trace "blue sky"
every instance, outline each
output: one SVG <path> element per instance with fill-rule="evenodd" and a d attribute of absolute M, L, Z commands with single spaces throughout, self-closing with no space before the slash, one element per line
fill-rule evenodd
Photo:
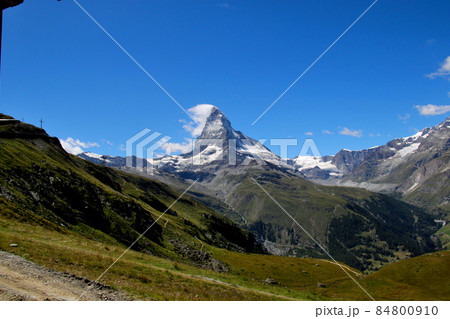
<path fill-rule="evenodd" d="M 309 72 L 254 125 L 253 121 L 374 1 L 359 0 L 261 1 L 168 0 L 164 1 L 133 0 L 127 1 L 103 0 L 93 1 L 77 0 L 186 109 L 205 103 L 218 106 L 230 119 L 234 128 L 254 138 L 297 138 L 301 145 L 306 138 L 313 138 L 322 155 L 333 154 L 342 148 L 360 149 L 382 144 L 396 137 L 412 135 L 416 130 L 439 123 L 447 117 L 450 103 L 450 60 L 444 65 L 450 53 L 450 2 L 445 0 L 381 0 L 311 68 Z M 139 68 L 130 59 L 72 0 L 37 1 L 25 0 L 24 4 L 4 11 L 4 19 L 0 111 L 36 125 L 42 117 L 47 132 L 62 139 L 80 140 L 85 150 L 103 154 L 124 155 L 123 145 L 127 139 L 145 127 L 173 137 L 172 142 L 182 142 L 188 135 L 179 120 L 189 120 L 185 113 Z M 298 154 L 301 146 L 290 148 L 290 157 Z M 420 110 L 416 106 L 431 105 Z"/>

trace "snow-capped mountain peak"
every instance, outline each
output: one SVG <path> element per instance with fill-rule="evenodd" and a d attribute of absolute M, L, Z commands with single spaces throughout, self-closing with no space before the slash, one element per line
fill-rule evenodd
<path fill-rule="evenodd" d="M 214 106 L 210 105 L 205 105 L 205 107 L 209 113 L 204 124 L 200 135 L 197 139 L 233 139 L 237 137 L 235 130 L 231 127 L 231 123 L 222 111 L 218 108 Z"/>
<path fill-rule="evenodd" d="M 262 144 L 239 131 L 234 130 L 230 122 L 224 113 L 220 109 L 212 105 L 204 104 L 199 105 L 192 109 L 197 117 L 194 116 L 199 125 L 192 131 L 197 131 L 201 128 L 198 138 L 193 142 L 193 150 L 187 153 L 179 155 L 169 155 L 155 160 L 153 163 L 164 170 L 178 171 L 189 170 L 200 170 L 203 166 L 212 164 L 222 166 L 233 166 L 245 163 L 249 163 L 254 160 L 261 164 L 268 162 L 280 165 L 281 159 Z"/>
<path fill-rule="evenodd" d="M 335 155 L 322 158 L 318 157 L 299 157 L 294 159 L 293 162 L 297 170 L 301 171 L 307 178 L 318 180 L 340 179 L 341 178 L 362 181 L 370 175 L 372 179 L 376 179 L 375 175 L 380 178 L 408 162 L 413 157 L 419 157 L 423 154 L 434 153 L 439 154 L 443 153 L 448 149 L 449 141 L 450 117 L 443 122 L 433 127 L 425 128 L 413 135 L 401 138 L 397 138 L 384 145 L 356 151 L 352 151 L 344 149 L 340 151 Z M 357 184 L 361 187 L 366 186 Z"/>

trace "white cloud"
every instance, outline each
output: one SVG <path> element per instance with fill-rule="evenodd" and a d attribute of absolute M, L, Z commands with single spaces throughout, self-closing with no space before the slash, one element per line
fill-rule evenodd
<path fill-rule="evenodd" d="M 193 150 L 193 139 L 185 138 L 186 142 L 182 143 L 166 143 L 161 145 L 161 148 L 165 150 L 167 154 L 171 154 L 177 152 L 186 153 Z"/>
<path fill-rule="evenodd" d="M 309 136 L 313 136 L 314 134 L 311 132 L 305 132 L 305 135 Z"/>
<path fill-rule="evenodd" d="M 427 105 L 418 105 L 414 106 L 415 108 L 419 110 L 420 114 L 425 116 L 428 115 L 432 115 L 430 116 L 444 114 L 450 111 L 450 105 L 441 105 L 441 106 L 429 104 Z"/>
<path fill-rule="evenodd" d="M 328 130 L 323 130 L 322 133 L 326 135 L 331 135 L 334 133 Z"/>
<path fill-rule="evenodd" d="M 377 134 L 373 133 L 370 133 L 369 136 L 372 137 L 379 137 L 382 135 L 379 133 L 375 133 Z"/>
<path fill-rule="evenodd" d="M 102 144 L 105 144 L 109 146 L 109 149 L 114 146 L 114 143 L 110 141 L 105 139 L 106 138 L 102 138 L 101 140 Z"/>
<path fill-rule="evenodd" d="M 448 56 L 442 63 L 440 68 L 435 72 L 426 75 L 426 76 L 433 79 L 437 77 L 443 77 L 450 76 L 450 56 Z"/>
<path fill-rule="evenodd" d="M 410 114 L 406 113 L 408 114 L 403 115 L 405 116 L 398 115 L 398 118 L 404 123 L 406 123 L 409 118 L 410 118 Z"/>
<path fill-rule="evenodd" d="M 362 130 L 353 130 L 349 129 L 346 127 L 344 127 L 340 132 L 339 130 L 339 134 L 344 135 L 356 137 L 362 137 Z"/>
<path fill-rule="evenodd" d="M 420 114 L 425 116 L 429 115 L 434 116 L 432 115 L 437 115 L 444 114 L 450 111 L 450 105 L 437 105 L 430 104 L 426 105 L 419 105 L 413 106 L 419 110 Z M 425 75 L 433 80 L 437 77 L 442 77 L 450 79 L 450 56 L 447 56 L 441 64 L 440 68 L 435 72 Z M 450 92 L 447 92 L 448 96 L 450 97 Z"/>
<path fill-rule="evenodd" d="M 97 143 L 93 142 L 83 142 L 78 139 L 74 139 L 71 137 L 69 137 L 65 140 L 61 140 L 60 138 L 60 142 L 62 146 L 68 153 L 76 155 L 84 152 L 84 148 L 100 147 L 101 146 Z"/>
<path fill-rule="evenodd" d="M 193 121 L 187 122 L 184 120 L 180 120 L 181 123 L 184 123 L 183 128 L 186 132 L 190 133 L 192 138 L 185 138 L 186 142 L 180 143 L 166 143 L 160 146 L 162 149 L 166 150 L 167 154 L 171 154 L 177 152 L 185 153 L 191 151 L 192 151 L 193 140 L 191 139 L 200 135 L 205 125 L 207 120 L 211 113 L 216 107 L 212 105 L 208 104 L 201 104 L 187 110 L 191 115 L 192 117 L 197 123 Z"/>
<path fill-rule="evenodd" d="M 437 41 L 433 38 L 430 39 L 425 42 L 429 45 L 431 45 L 435 43 Z"/>
<path fill-rule="evenodd" d="M 192 137 L 195 137 L 201 134 L 207 120 L 211 113 L 216 107 L 212 105 L 206 104 L 201 104 L 186 110 L 191 114 L 192 118 L 198 123 L 192 121 L 182 126 L 187 132 L 191 133 Z M 185 121 L 180 121 L 183 122 Z"/>

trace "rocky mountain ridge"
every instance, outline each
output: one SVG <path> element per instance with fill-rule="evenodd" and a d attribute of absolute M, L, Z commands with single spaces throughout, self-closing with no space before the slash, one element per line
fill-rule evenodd
<path fill-rule="evenodd" d="M 154 168 L 152 177 L 181 190 L 193 180 L 198 180 L 191 195 L 229 216 L 253 233 L 269 252 L 280 255 L 325 257 L 324 253 L 300 230 L 295 227 L 289 217 L 261 190 L 260 186 L 277 199 L 284 208 L 338 259 L 360 269 L 375 269 L 384 263 L 406 255 L 414 255 L 431 247 L 431 236 L 436 226 L 432 218 L 419 209 L 383 195 L 349 187 L 330 187 L 314 184 L 304 179 L 304 168 L 318 169 L 326 173 L 328 169 L 340 168 L 350 170 L 372 150 L 366 151 L 356 155 L 349 151 L 343 151 L 336 157 L 296 159 L 296 164 L 281 161 L 279 157 L 256 141 L 233 129 L 228 119 L 218 108 L 210 106 L 206 121 L 192 151 L 181 155 L 169 155 L 153 160 Z M 320 168 L 313 166 L 315 160 L 326 164 Z M 335 179 L 342 178 L 337 170 Z M 425 247 L 416 244 L 420 242 L 427 243 Z M 144 174 L 137 169 L 136 174 Z"/>

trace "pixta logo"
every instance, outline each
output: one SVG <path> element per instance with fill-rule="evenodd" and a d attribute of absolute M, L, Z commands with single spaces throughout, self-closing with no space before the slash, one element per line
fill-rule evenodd
<path fill-rule="evenodd" d="M 158 132 L 152 132 L 150 129 L 146 128 L 126 141 L 126 167 L 133 167 L 137 170 L 147 174 L 152 175 L 154 166 L 153 161 L 156 152 L 163 145 L 173 138 L 167 135 L 162 137 L 162 134 Z"/>
<path fill-rule="evenodd" d="M 257 141 L 252 139 L 231 139 L 227 140 L 219 139 L 193 139 L 186 145 L 190 145 L 192 152 L 192 156 L 183 158 L 184 163 L 194 166 L 200 166 L 209 163 L 213 157 L 213 161 L 228 161 L 228 166 L 244 166 L 249 165 L 252 161 L 256 161 L 260 165 L 264 165 L 268 162 L 285 167 L 290 166 L 294 169 L 295 163 L 288 159 L 289 147 L 295 147 L 299 146 L 298 139 L 290 138 L 279 138 L 275 139 L 261 139 Z M 141 172 L 152 175 L 155 168 L 158 168 L 166 162 L 161 159 L 161 153 L 169 154 L 171 137 L 158 132 L 153 132 L 147 127 L 126 141 L 126 167 L 132 167 Z M 298 155 L 300 157 L 313 156 L 311 157 L 321 158 L 321 154 L 313 139 L 306 139 L 304 142 Z M 265 145 L 267 143 L 271 147 L 279 150 L 279 156 L 272 153 Z M 237 161 L 238 156 L 241 160 Z"/>

